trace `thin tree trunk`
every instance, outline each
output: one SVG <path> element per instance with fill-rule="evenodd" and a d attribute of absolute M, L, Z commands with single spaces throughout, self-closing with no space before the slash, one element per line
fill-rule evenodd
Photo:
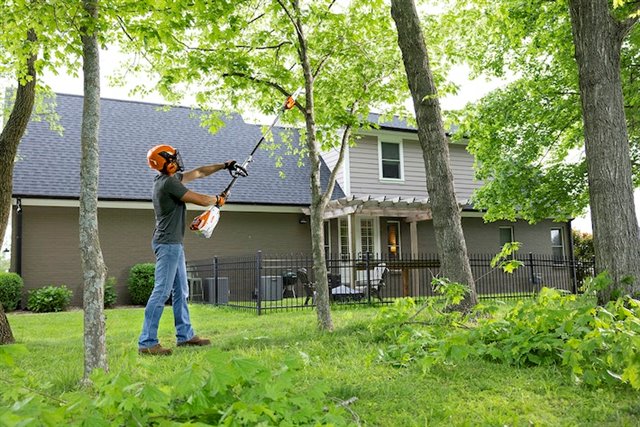
<path fill-rule="evenodd" d="M 11 344 L 15 342 L 14 335 L 13 337 L 12 331 L 4 310 L 2 303 L 0 301 L 0 345 Z"/>
<path fill-rule="evenodd" d="M 84 93 L 83 114 L 81 136 L 82 155 L 81 166 L 80 215 L 80 246 L 84 288 L 83 300 L 84 314 L 84 381 L 87 382 L 92 371 L 97 368 L 108 370 L 106 351 L 106 337 L 104 311 L 104 286 L 106 271 L 99 240 L 98 225 L 99 142 L 100 96 L 100 79 L 99 46 L 94 29 L 87 35 L 87 28 L 82 28 Z M 94 19 L 98 18 L 98 0 L 84 0 L 84 8 L 88 15 Z"/>
<path fill-rule="evenodd" d="M 36 75 L 35 64 L 38 55 L 34 54 L 30 55 L 26 63 L 27 81 L 24 85 L 19 84 L 16 93 L 16 98 L 10 115 L 0 135 L 0 242 L 2 242 L 6 231 L 11 209 L 11 202 L 14 164 L 17 154 L 18 146 L 30 120 L 35 100 Z M 15 342 L 11 328 L 1 303 L 0 304 L 0 344 L 8 344 Z M 37 39 L 36 33 L 31 29 L 27 33 L 27 43 L 34 43 Z"/>
<path fill-rule="evenodd" d="M 427 178 L 427 188 L 431 204 L 436 243 L 441 261 L 441 271 L 444 277 L 452 281 L 468 285 L 470 292 L 459 308 L 466 311 L 477 304 L 475 286 L 468 258 L 466 244 L 462 229 L 460 212 L 453 185 L 453 177 L 450 166 L 448 144 L 442 123 L 440 106 L 429 63 L 427 51 L 415 5 L 413 0 L 391 0 L 391 13 L 396 25 L 399 45 L 401 50 L 406 73 L 413 100 L 418 127 L 418 138 L 422 148 Z"/>
<path fill-rule="evenodd" d="M 326 199 L 323 195 L 322 191 L 320 169 L 321 171 L 320 147 L 317 141 L 314 108 L 313 87 L 314 79 L 307 53 L 307 45 L 300 18 L 299 2 L 296 0 L 294 6 L 297 15 L 296 23 L 299 45 L 299 57 L 302 65 L 305 81 L 305 105 L 306 141 L 309 152 L 309 157 L 311 165 L 311 175 L 310 179 L 311 189 L 310 223 L 312 242 L 312 248 L 313 268 L 316 285 L 316 300 L 318 327 L 323 330 L 332 332 L 334 328 L 331 315 L 326 260 L 324 249 L 324 211 L 326 207 Z"/>
<path fill-rule="evenodd" d="M 26 68 L 28 80 L 24 85 L 19 84 L 17 89 L 15 102 L 9 117 L 0 135 L 0 243 L 5 235 L 10 214 L 14 165 L 19 144 L 30 120 L 35 100 L 36 75 L 35 64 L 37 56 L 34 52 L 27 61 Z M 29 30 L 27 34 L 27 43 L 34 43 L 37 39 L 34 30 Z"/>
<path fill-rule="evenodd" d="M 620 58 L 622 42 L 628 29 L 610 15 L 608 0 L 569 0 L 569 6 L 571 17 L 576 60 L 578 65 L 580 89 L 590 196 L 590 202 L 596 264 L 598 270 L 608 272 L 613 281 L 612 287 L 599 293 L 599 302 L 604 303 L 621 294 L 637 292 L 640 288 L 640 242 L 634 202 L 631 165 L 620 73 Z"/>

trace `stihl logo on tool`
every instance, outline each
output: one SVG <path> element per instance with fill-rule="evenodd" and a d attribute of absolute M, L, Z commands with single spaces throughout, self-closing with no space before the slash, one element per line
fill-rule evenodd
<path fill-rule="evenodd" d="M 231 181 L 224 191 L 221 193 L 225 199 L 227 199 L 231 188 L 239 176 L 246 176 L 246 169 L 253 160 L 253 155 L 261 144 L 266 138 L 278 121 L 281 116 L 285 111 L 290 110 L 295 106 L 295 99 L 302 90 L 302 87 L 293 94 L 287 98 L 270 127 L 263 133 L 260 139 L 253 149 L 248 157 L 238 169 L 229 171 L 232 177 Z M 194 218 L 189 228 L 198 234 L 206 238 L 210 238 L 216 226 L 220 219 L 220 206 L 210 206 L 206 211 Z"/>

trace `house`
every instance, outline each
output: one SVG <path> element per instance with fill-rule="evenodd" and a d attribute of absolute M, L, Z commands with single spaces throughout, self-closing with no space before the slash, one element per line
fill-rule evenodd
<path fill-rule="evenodd" d="M 230 159 L 244 160 L 260 137 L 263 127 L 247 123 L 236 113 L 223 118 L 224 126 L 212 136 L 200 123 L 201 111 L 180 107 L 165 109 L 159 104 L 103 99 L 101 103 L 100 143 L 99 213 L 100 241 L 109 276 L 117 278 L 118 303 L 129 302 L 126 284 L 129 271 L 134 264 L 154 261 L 150 243 L 154 225 L 153 209 L 150 200 L 154 173 L 146 164 L 146 151 L 156 144 L 172 144 L 182 153 L 186 169 Z M 426 193 L 424 165 L 415 129 L 395 119 L 376 130 L 361 133 L 357 146 L 350 147 L 326 213 L 326 252 L 341 254 L 383 253 L 392 258 L 414 253 L 435 253 L 436 249 Z M 82 96 L 57 95 L 56 107 L 64 133 L 59 134 L 43 121 L 32 121 L 20 146 L 13 182 L 12 270 L 22 274 L 26 290 L 52 284 L 64 284 L 74 291 L 73 305 L 82 305 L 82 285 L 78 229 L 80 142 Z M 186 256 L 189 261 L 252 254 L 259 250 L 269 254 L 310 253 L 311 243 L 307 215 L 310 202 L 308 163 L 302 165 L 282 147 L 274 151 L 258 150 L 249 168 L 250 175 L 236 183 L 222 212 L 222 219 L 211 239 L 203 239 L 187 230 L 185 241 Z M 523 243 L 522 251 L 553 255 L 570 255 L 570 224 L 545 221 L 534 226 L 521 221 L 485 224 L 480 214 L 467 204 L 471 193 L 478 184 L 473 179 L 472 160 L 463 143 L 451 142 L 450 155 L 469 253 L 496 253 L 504 242 L 516 240 Z M 223 190 L 231 178 L 223 171 L 188 185 L 193 191 L 215 194 Z M 296 144 L 299 137 L 295 130 L 275 127 L 274 142 L 286 137 Z M 337 158 L 335 152 L 327 152 L 322 169 L 324 184 Z M 202 207 L 189 205 L 188 222 L 202 211 Z M 275 156 L 282 156 L 283 162 L 279 169 L 275 167 Z"/>

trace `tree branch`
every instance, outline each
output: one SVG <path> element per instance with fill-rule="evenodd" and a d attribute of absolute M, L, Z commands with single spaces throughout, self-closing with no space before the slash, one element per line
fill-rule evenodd
<path fill-rule="evenodd" d="M 299 38 L 303 37 L 302 33 L 298 25 L 296 20 L 291 13 L 282 0 L 277 0 L 278 3 L 284 11 L 287 16 L 294 27 Z"/>
<path fill-rule="evenodd" d="M 276 90 L 282 94 L 286 97 L 290 96 L 294 93 L 288 91 L 276 82 L 271 81 L 262 79 L 244 73 L 234 72 L 229 73 L 223 73 L 221 77 L 238 77 L 246 79 L 259 84 L 265 85 L 272 88 Z M 304 112 L 304 106 L 295 99 L 295 104 L 300 110 Z"/>
<path fill-rule="evenodd" d="M 632 9 L 629 13 L 630 17 L 624 20 L 618 22 L 618 33 L 621 41 L 628 35 L 628 34 L 638 21 L 639 17 L 638 15 L 640 12 L 640 2 L 634 2 L 636 3 Z"/>
<path fill-rule="evenodd" d="M 326 190 L 322 196 L 322 200 L 321 202 L 323 206 L 327 206 L 326 205 L 330 199 L 334 189 L 337 175 L 343 163 L 350 136 L 352 125 L 347 125 L 343 131 L 338 160 L 332 170 L 329 179 L 329 183 Z M 352 116 L 357 105 L 358 101 L 354 101 L 349 111 Z"/>

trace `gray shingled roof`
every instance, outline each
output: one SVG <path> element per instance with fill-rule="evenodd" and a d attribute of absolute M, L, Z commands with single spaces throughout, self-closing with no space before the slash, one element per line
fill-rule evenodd
<path fill-rule="evenodd" d="M 367 120 L 371 123 L 378 124 L 381 130 L 382 129 L 400 131 L 405 131 L 415 133 L 417 133 L 417 129 L 414 125 L 410 125 L 405 119 L 401 119 L 395 115 L 390 121 L 382 121 L 382 115 L 377 113 L 369 113 Z M 453 135 L 459 128 L 459 125 L 451 124 L 449 128 L 445 130 L 445 134 L 449 136 Z"/>
<path fill-rule="evenodd" d="M 246 124 L 238 113 L 224 119 L 226 125 L 213 135 L 200 126 L 199 111 L 184 107 L 175 107 L 167 111 L 159 111 L 157 104 L 106 99 L 101 100 L 99 198 L 105 200 L 150 200 L 152 182 L 156 172 L 147 167 L 146 156 L 148 149 L 158 144 L 170 144 L 181 152 L 187 170 L 206 164 L 222 162 L 233 158 L 242 163 L 259 139 L 262 129 L 259 125 Z M 80 185 L 80 135 L 83 97 L 73 95 L 57 95 L 56 102 L 61 125 L 65 128 L 63 136 L 49 129 L 48 123 L 32 121 L 19 147 L 19 161 L 15 163 L 13 197 L 79 198 Z M 232 190 L 229 203 L 310 205 L 309 175 L 310 171 L 308 160 L 303 167 L 298 167 L 296 158 L 286 157 L 281 169 L 287 177 L 281 178 L 268 151 L 259 149 L 249 169 L 250 177 L 238 179 Z M 212 194 L 221 192 L 232 179 L 225 170 L 208 177 L 189 183 L 188 187 L 194 191 Z M 275 127 L 275 142 L 279 142 L 281 133 L 292 132 L 294 144 L 298 142 L 298 132 Z M 323 162 L 322 169 L 323 182 L 325 185 L 330 171 Z M 337 184 L 333 198 L 345 197 Z"/>

